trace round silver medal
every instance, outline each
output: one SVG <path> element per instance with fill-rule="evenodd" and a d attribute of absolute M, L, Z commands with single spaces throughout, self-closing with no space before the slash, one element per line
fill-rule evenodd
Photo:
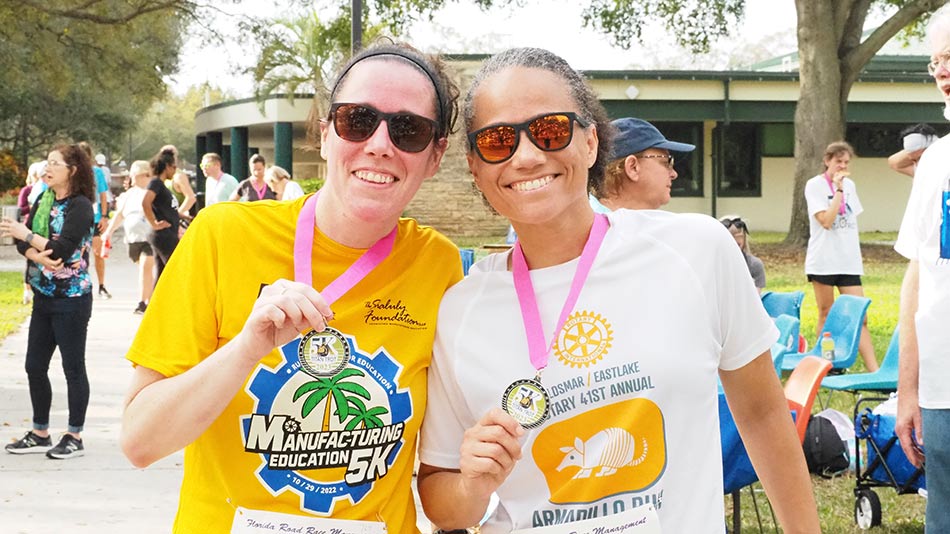
<path fill-rule="evenodd" d="M 526 429 L 530 429 L 541 425 L 550 416 L 550 405 L 548 393 L 539 381 L 531 379 L 522 379 L 514 382 L 508 387 L 502 398 L 502 408 Z"/>
<path fill-rule="evenodd" d="M 310 331 L 301 339 L 298 349 L 298 357 L 303 371 L 314 377 L 327 377 L 335 375 L 345 368 L 349 361 L 350 353 L 349 346 L 342 334 L 330 326 L 321 331 Z"/>

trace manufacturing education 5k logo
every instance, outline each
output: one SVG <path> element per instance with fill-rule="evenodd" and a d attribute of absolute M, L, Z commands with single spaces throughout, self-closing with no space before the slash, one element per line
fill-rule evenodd
<path fill-rule="evenodd" d="M 256 401 L 253 413 L 241 419 L 245 451 L 261 455 L 261 464 L 254 475 L 274 495 L 288 490 L 300 495 L 302 510 L 320 514 L 331 514 L 336 500 L 347 500 L 355 504 L 366 496 L 375 480 L 385 476 L 403 445 L 404 422 L 412 417 L 412 404 L 408 389 L 399 389 L 396 379 L 401 369 L 396 360 L 381 348 L 374 356 L 360 350 L 352 337 L 330 328 L 314 336 L 304 338 L 305 348 L 299 338 L 281 348 L 282 362 L 274 371 L 260 364 L 248 383 L 247 392 Z M 336 359 L 349 357 L 344 367 L 333 375 L 309 359 L 325 358 Z"/>

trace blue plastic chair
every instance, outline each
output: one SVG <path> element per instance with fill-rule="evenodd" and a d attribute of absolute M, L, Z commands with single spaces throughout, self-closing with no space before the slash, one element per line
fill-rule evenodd
<path fill-rule="evenodd" d="M 782 315 L 789 315 L 800 320 L 800 313 L 801 307 L 804 297 L 804 292 L 800 291 L 794 291 L 792 292 L 766 292 L 761 295 L 762 302 L 767 312 L 771 317 L 776 318 Z"/>
<path fill-rule="evenodd" d="M 832 390 L 856 392 L 861 391 L 892 392 L 897 390 L 899 360 L 899 333 L 896 327 L 886 353 L 878 370 L 874 372 L 849 374 L 825 377 L 822 382 L 821 387 Z"/>
<path fill-rule="evenodd" d="M 788 314 L 782 314 L 774 318 L 774 322 L 780 333 L 777 342 L 782 344 L 786 347 L 786 351 L 790 351 L 797 352 L 800 329 L 800 320 Z"/>
<path fill-rule="evenodd" d="M 789 352 L 789 348 L 784 344 L 780 342 L 776 342 L 772 347 L 770 351 L 774 367 L 778 376 L 781 377 L 782 371 L 782 364 L 785 355 Z"/>
<path fill-rule="evenodd" d="M 787 354 L 783 360 L 782 371 L 792 371 L 805 356 L 814 356 L 821 357 L 819 341 L 825 332 L 829 332 L 835 344 L 835 357 L 832 361 L 832 368 L 838 370 L 850 368 L 856 361 L 861 330 L 867 310 L 871 302 L 868 298 L 849 295 L 839 295 L 832 306 L 818 339 L 811 350 L 805 353 Z"/>
<path fill-rule="evenodd" d="M 462 263 L 463 271 L 463 275 L 467 275 L 471 266 L 474 262 L 474 249 L 460 249 L 460 254 Z"/>

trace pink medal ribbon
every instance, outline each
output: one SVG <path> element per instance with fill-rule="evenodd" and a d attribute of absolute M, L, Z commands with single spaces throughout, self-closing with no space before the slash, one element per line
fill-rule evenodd
<path fill-rule="evenodd" d="M 259 188 L 255 187 L 252 182 L 251 184 L 250 184 L 257 194 L 258 198 L 258 200 L 263 200 L 265 196 L 267 188 L 267 184 L 265 182 L 261 188 Z"/>
<path fill-rule="evenodd" d="M 343 334 L 328 326 L 321 333 L 313 330 L 306 333 L 299 341 L 297 352 L 301 368 L 306 373 L 317 378 L 331 377 L 343 370 L 349 364 L 349 352 L 346 348 L 347 342 Z M 398 224 L 385 236 L 376 242 L 339 276 L 320 292 L 329 306 L 364 278 L 390 254 L 393 248 L 398 228 Z M 294 280 L 312 286 L 312 254 L 315 222 L 315 208 L 319 192 L 306 200 L 299 214 L 294 238 Z"/>
<path fill-rule="evenodd" d="M 392 250 L 399 226 L 395 226 L 391 232 L 376 242 L 342 274 L 320 292 L 329 306 L 364 278 L 388 256 Z M 295 232 L 294 249 L 294 277 L 295 281 L 312 285 L 312 267 L 311 263 L 315 222 L 315 207 L 319 192 L 306 200 L 299 214 Z"/>
<path fill-rule="evenodd" d="M 502 399 L 502 408 L 511 415 L 525 428 L 533 428 L 541 425 L 549 416 L 549 403 L 548 394 L 541 384 L 540 376 L 543 369 L 547 366 L 551 351 L 558 334 L 573 310 L 609 227 L 609 222 L 605 214 L 595 214 L 594 221 L 587 241 L 580 256 L 568 295 L 563 306 L 550 343 L 546 344 L 539 310 L 529 271 L 520 243 L 515 243 L 512 254 L 512 270 L 515 288 L 519 303 L 527 337 L 530 361 L 537 371 L 535 379 L 518 380 L 509 386 Z"/>
<path fill-rule="evenodd" d="M 845 195 L 843 191 L 843 180 L 842 183 L 842 198 L 841 203 L 839 207 L 839 214 L 843 216 L 846 214 L 846 208 Z M 833 197 L 836 191 L 833 185 L 833 181 L 826 171 L 824 175 L 825 178 Z"/>

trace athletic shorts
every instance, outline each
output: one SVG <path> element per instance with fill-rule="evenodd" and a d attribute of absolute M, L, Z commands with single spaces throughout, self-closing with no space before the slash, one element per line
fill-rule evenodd
<path fill-rule="evenodd" d="M 824 285 L 839 287 L 862 286 L 861 276 L 859 275 L 848 274 L 828 275 L 821 275 L 807 274 L 807 280 L 810 282 L 817 282 Z"/>
<path fill-rule="evenodd" d="M 147 242 L 136 242 L 128 244 L 128 248 L 129 256 L 132 261 L 137 263 L 141 255 L 150 256 L 154 255 L 151 245 Z"/>

